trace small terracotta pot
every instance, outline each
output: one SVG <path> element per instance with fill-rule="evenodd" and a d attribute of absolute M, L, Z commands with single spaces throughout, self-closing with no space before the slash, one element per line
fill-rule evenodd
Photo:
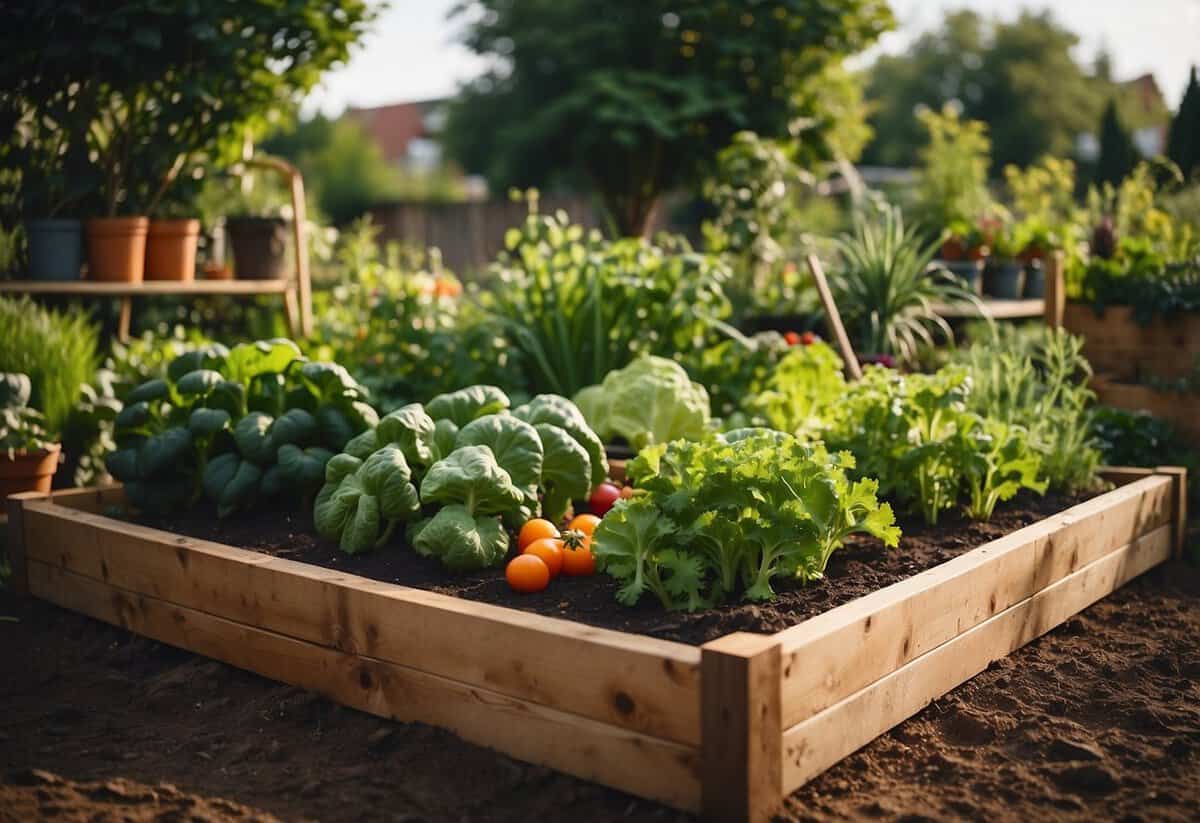
<path fill-rule="evenodd" d="M 197 219 L 151 220 L 146 241 L 145 266 L 145 280 L 188 282 L 195 280 L 195 267 L 200 225 Z"/>
<path fill-rule="evenodd" d="M 88 280 L 114 282 L 142 282 L 145 268 L 146 243 L 149 221 L 147 217 L 111 217 L 89 219 L 86 224 L 88 255 Z"/>
<path fill-rule="evenodd" d="M 11 460 L 6 454 L 0 454 L 0 501 L 5 500 L 9 495 L 27 491 L 50 492 L 53 477 L 58 468 L 61 450 L 61 444 L 53 444 L 42 450 L 30 451 L 17 451 Z"/>

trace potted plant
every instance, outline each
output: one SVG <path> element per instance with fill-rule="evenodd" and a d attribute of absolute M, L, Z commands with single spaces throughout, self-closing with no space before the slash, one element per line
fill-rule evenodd
<path fill-rule="evenodd" d="M 1024 264 L 1017 258 L 1024 245 L 1014 224 L 1006 220 L 994 231 L 992 243 L 993 254 L 984 272 L 983 290 L 985 294 L 999 299 L 1010 300 L 1019 299 L 1022 295 L 1024 284 Z"/>
<path fill-rule="evenodd" d="M 76 118 L 64 95 L 52 95 L 40 113 L 28 106 L 23 107 L 4 152 L 17 172 L 16 181 L 28 252 L 28 278 L 35 280 L 67 281 L 80 278 L 82 264 L 81 223 L 75 212 L 81 202 L 94 188 L 85 142 L 73 139 L 72 124 Z"/>
<path fill-rule="evenodd" d="M 27 375 L 15 373 L 0 373 L 0 500 L 16 493 L 31 491 L 48 492 L 61 457 L 61 445 L 49 438 L 42 425 L 42 414 L 28 406 L 32 383 Z"/>
<path fill-rule="evenodd" d="M 231 201 L 234 205 L 224 222 L 225 237 L 232 252 L 234 275 L 237 279 L 270 280 L 283 279 L 286 275 L 289 223 L 282 215 L 280 205 L 281 195 L 266 180 L 247 173 L 241 177 L 236 195 Z"/>
<path fill-rule="evenodd" d="M 984 265 L 990 250 L 984 242 L 980 229 L 970 221 L 957 218 L 948 225 L 940 250 L 940 264 L 948 271 L 963 282 L 966 289 L 975 294 L 981 293 L 981 284 Z"/>
<path fill-rule="evenodd" d="M 150 220 L 146 243 L 145 280 L 188 282 L 194 281 L 201 223 L 187 202 L 177 198 L 160 209 L 158 215 Z"/>

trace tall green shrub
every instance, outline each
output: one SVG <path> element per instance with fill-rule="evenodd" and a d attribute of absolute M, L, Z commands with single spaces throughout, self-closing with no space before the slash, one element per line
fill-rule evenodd
<path fill-rule="evenodd" d="M 60 433 L 68 414 L 79 397 L 81 386 L 90 380 L 98 364 L 98 331 L 86 313 L 76 310 L 61 312 L 46 310 L 25 296 L 18 299 L 0 298 L 0 372 L 24 373 L 30 377 L 32 384 L 31 406 L 44 414 L 48 431 L 56 436 Z"/>

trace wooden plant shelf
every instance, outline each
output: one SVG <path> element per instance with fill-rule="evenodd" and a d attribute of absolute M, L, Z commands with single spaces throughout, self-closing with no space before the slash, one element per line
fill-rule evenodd
<path fill-rule="evenodd" d="M 1046 301 L 1040 298 L 1011 300 L 987 298 L 981 298 L 982 314 L 975 306 L 968 304 L 934 304 L 931 309 L 940 316 L 948 318 L 973 318 L 984 317 L 994 319 L 1009 319 L 1042 318 L 1046 310 Z"/>
<path fill-rule="evenodd" d="M 266 280 L 199 280 L 188 282 L 146 281 L 135 283 L 104 282 L 83 280 L 71 281 L 46 281 L 20 280 L 0 281 L 0 292 L 119 297 L 127 296 L 198 295 L 269 295 L 286 293 L 292 287 L 290 281 L 279 279 Z"/>
<path fill-rule="evenodd" d="M 375 715 L 442 726 L 478 744 L 720 821 L 767 821 L 786 794 L 1006 655 L 1180 550 L 1185 516 L 1185 472 L 1180 468 L 1110 470 L 1117 488 L 919 574 L 772 635 L 734 633 L 699 647 L 613 631 L 378 581 L 135 525 L 102 514 L 124 498 L 120 487 L 15 495 L 9 499 L 9 539 L 14 588 L 138 633 L 306 689 Z"/>

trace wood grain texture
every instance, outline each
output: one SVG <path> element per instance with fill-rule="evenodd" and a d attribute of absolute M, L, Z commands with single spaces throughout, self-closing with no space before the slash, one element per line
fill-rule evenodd
<path fill-rule="evenodd" d="M 787 728 L 844 698 L 1066 576 L 1148 532 L 1171 522 L 1176 508 L 1171 478 L 1152 474 L 996 540 L 927 571 L 819 615 L 777 635 L 783 645 L 783 722 Z"/>
<path fill-rule="evenodd" d="M 1110 306 L 1101 314 L 1097 314 L 1090 305 L 1069 301 L 1065 306 L 1063 326 L 1070 332 L 1085 337 L 1084 353 L 1096 372 L 1124 379 L 1152 376 L 1167 378 L 1185 377 L 1191 372 L 1196 356 L 1200 354 L 1200 313 L 1178 313 L 1165 317 L 1155 317 L 1153 322 L 1144 326 L 1137 324 L 1130 306 Z"/>
<path fill-rule="evenodd" d="M 41 492 L 22 492 L 7 496 L 5 507 L 7 518 L 5 526 L 5 552 L 9 568 L 9 575 L 6 586 L 10 591 L 19 596 L 29 595 L 27 566 L 28 527 L 24 514 L 24 507 L 32 502 L 46 499 L 46 494 Z"/>
<path fill-rule="evenodd" d="M 769 820 L 782 803 L 782 737 L 780 706 L 781 659 L 779 644 L 772 637 L 747 633 L 734 633 L 704 645 L 701 650 L 702 706 L 701 782 L 703 815 L 706 820 L 724 823 L 757 823 Z"/>
<path fill-rule="evenodd" d="M 989 664 L 1038 637 L 1168 557 L 1171 551 L 1171 526 L 1160 527 L 1126 547 L 1105 556 L 912 661 L 838 703 L 784 731 L 784 790 L 790 792 L 939 697 L 984 670 Z"/>
<path fill-rule="evenodd" d="M 689 811 L 700 806 L 696 749 L 628 731 L 455 680 L 365 656 L 344 653 L 136 593 L 32 559 L 30 563 L 30 589 L 37 596 L 143 635 L 262 675 L 323 694 L 341 704 L 404 722 L 423 722 L 447 728 L 466 740 Z"/>
<path fill-rule="evenodd" d="M 382 582 L 160 531 L 41 501 L 28 514 L 40 535 L 29 551 L 41 561 L 131 591 L 338 650 L 402 664 L 657 737 L 694 745 L 700 743 L 699 649 L 682 644 L 581 625 L 577 623 Z"/>

